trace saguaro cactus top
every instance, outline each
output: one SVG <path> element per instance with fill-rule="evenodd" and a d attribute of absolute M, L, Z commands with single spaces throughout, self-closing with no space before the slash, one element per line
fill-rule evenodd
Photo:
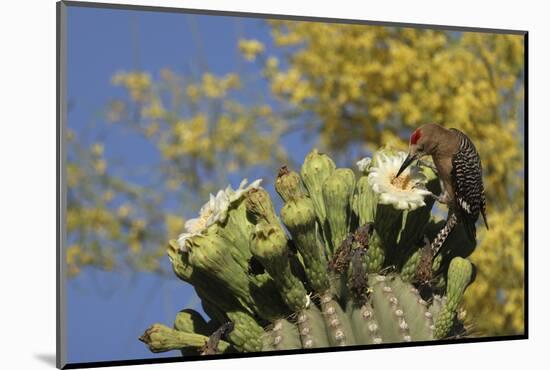
<path fill-rule="evenodd" d="M 414 167 L 405 175 L 407 184 L 395 184 L 391 181 L 404 154 L 385 151 L 377 152 L 373 160 L 366 159 L 359 162 L 359 174 L 348 168 L 337 168 L 329 157 L 314 150 L 306 158 L 299 173 L 282 166 L 274 185 L 284 204 L 278 217 L 270 197 L 257 180 L 247 187 L 244 181 L 237 190 L 227 188 L 211 198 L 197 218 L 189 221 L 183 234 L 169 245 L 168 253 L 176 275 L 194 286 L 208 320 L 194 310 L 184 310 L 177 316 L 173 329 L 156 323 L 140 338 L 154 352 L 180 350 L 184 356 L 228 352 L 259 351 L 446 339 L 464 335 L 463 317 L 457 318 L 462 297 L 467 286 L 472 282 L 473 268 L 463 253 L 474 249 L 461 229 L 457 229 L 442 252 L 427 266 L 422 265 L 423 237 L 432 238 L 439 225 L 430 212 L 434 201 L 423 198 L 427 191 L 437 192 L 438 181 L 434 172 L 428 168 Z M 430 270 L 431 281 L 418 280 L 419 271 Z"/>

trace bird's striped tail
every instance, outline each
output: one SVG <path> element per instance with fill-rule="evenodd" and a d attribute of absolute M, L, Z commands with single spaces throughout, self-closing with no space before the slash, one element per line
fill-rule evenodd
<path fill-rule="evenodd" d="M 443 228 L 439 231 L 437 235 L 431 244 L 432 256 L 436 256 L 439 251 L 447 238 L 456 225 L 458 220 L 456 214 L 452 212 L 449 216 Z"/>

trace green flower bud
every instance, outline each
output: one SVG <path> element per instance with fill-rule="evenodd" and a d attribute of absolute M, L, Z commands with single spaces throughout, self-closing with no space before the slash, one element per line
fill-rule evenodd
<path fill-rule="evenodd" d="M 351 199 L 353 194 L 355 183 L 355 178 L 351 169 L 337 169 L 327 178 L 323 185 L 322 190 L 323 197 L 326 208 L 326 215 L 330 230 L 330 256 L 334 251 L 346 237 L 349 231 L 351 212 Z"/>
<path fill-rule="evenodd" d="M 305 308 L 309 300 L 305 289 L 301 281 L 293 275 L 290 266 L 287 247 L 287 239 L 285 234 L 281 227 L 263 222 L 256 226 L 255 237 L 252 244 L 252 252 L 258 259 L 273 278 L 280 290 L 281 296 L 290 309 L 297 311 Z"/>
<path fill-rule="evenodd" d="M 334 174 L 340 176 L 345 179 L 346 184 L 348 184 L 348 188 L 350 203 L 351 203 L 352 196 L 355 189 L 356 179 L 354 172 L 351 169 L 347 168 L 339 168 L 335 170 Z"/>
<path fill-rule="evenodd" d="M 324 248 L 317 239 L 316 220 L 313 203 L 309 198 L 301 197 L 303 198 L 297 198 L 286 203 L 281 210 L 281 217 L 291 234 L 298 250 L 303 259 L 307 277 L 313 289 L 317 292 L 323 292 L 329 288 L 329 281 L 327 273 L 327 261 L 323 252 Z"/>
<path fill-rule="evenodd" d="M 316 218 L 313 203 L 310 198 L 299 198 L 286 202 L 281 211 L 281 217 L 285 225 L 292 231 L 296 231 L 297 234 L 303 233 L 308 234 L 315 233 L 316 223 Z"/>
<path fill-rule="evenodd" d="M 454 257 L 449 266 L 447 282 L 447 298 L 444 306 L 438 316 L 435 327 L 435 334 L 436 339 L 442 339 L 447 335 L 452 327 L 455 316 L 465 290 L 471 280 L 473 271 L 472 264 L 466 259 L 459 257 Z"/>
<path fill-rule="evenodd" d="M 301 169 L 301 176 L 306 187 L 313 202 L 316 214 L 322 226 L 325 224 L 326 216 L 325 206 L 322 191 L 322 186 L 327 177 L 330 176 L 336 167 L 333 161 L 327 155 L 319 153 L 315 149 L 306 156 Z"/>
<path fill-rule="evenodd" d="M 198 334 L 184 332 L 173 329 L 161 324 L 154 324 L 138 339 L 145 343 L 152 352 L 164 352 L 172 350 L 177 350 L 189 347 L 200 348 L 204 346 L 208 339 L 206 336 Z M 223 341 L 219 341 L 218 349 L 222 352 L 228 349 L 229 343 Z"/>
<path fill-rule="evenodd" d="M 368 181 L 368 176 L 363 176 L 358 179 L 357 185 L 357 190 L 356 207 L 359 218 L 359 224 L 363 225 L 370 222 L 374 222 L 375 218 L 377 201 L 376 193 L 372 189 Z"/>
<path fill-rule="evenodd" d="M 473 271 L 472 264 L 466 259 L 459 257 L 454 257 L 450 264 L 448 272 L 447 291 L 447 302 L 457 307 L 461 300 L 464 292 L 471 280 Z"/>
<path fill-rule="evenodd" d="M 177 314 L 174 323 L 174 328 L 179 331 L 184 331 L 184 332 L 201 334 L 206 336 L 210 335 L 213 330 L 211 330 L 201 314 L 194 310 L 190 309 L 184 309 Z"/>
<path fill-rule="evenodd" d="M 259 260 L 264 261 L 278 260 L 282 258 L 287 258 L 287 238 L 283 230 L 276 225 L 271 224 L 264 222 L 260 222 L 255 229 L 255 243 L 252 244 L 252 252 Z"/>
<path fill-rule="evenodd" d="M 277 192 L 284 201 L 287 202 L 294 199 L 303 197 L 307 196 L 303 188 L 300 176 L 296 172 L 288 170 L 287 166 L 282 166 L 279 171 L 277 178 L 275 182 L 275 188 Z"/>
<path fill-rule="evenodd" d="M 278 219 L 276 215 L 272 201 L 268 193 L 264 189 L 260 188 L 258 189 L 251 189 L 248 193 L 246 200 L 246 207 L 248 216 L 250 220 L 253 224 L 258 224 L 261 220 L 269 223 L 278 224 Z"/>
<path fill-rule="evenodd" d="M 410 256 L 404 264 L 401 270 L 400 274 L 403 281 L 407 282 L 411 282 L 414 280 L 418 264 L 419 264 L 421 255 L 421 249 L 418 249 Z"/>

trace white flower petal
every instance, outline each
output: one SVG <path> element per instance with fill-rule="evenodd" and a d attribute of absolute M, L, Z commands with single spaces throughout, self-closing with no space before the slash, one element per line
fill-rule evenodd
<path fill-rule="evenodd" d="M 259 188 L 260 185 L 263 180 L 263 179 L 259 178 L 261 179 L 258 179 L 253 182 L 249 185 L 248 189 L 253 189 L 251 188 L 255 189 Z"/>
<path fill-rule="evenodd" d="M 193 235 L 189 233 L 183 233 L 181 234 L 180 234 L 177 240 L 177 242 L 180 248 L 180 250 L 185 251 L 187 251 L 186 242 L 187 239 Z"/>
<path fill-rule="evenodd" d="M 363 159 L 359 160 L 356 164 L 358 168 L 361 172 L 366 172 L 372 161 L 373 160 L 369 157 L 364 157 Z"/>
<path fill-rule="evenodd" d="M 229 209 L 232 203 L 240 199 L 250 189 L 259 187 L 262 179 L 258 179 L 246 187 L 247 179 L 243 179 L 240 184 L 238 189 L 234 191 L 230 185 L 223 190 L 219 190 L 215 195 L 210 193 L 208 201 L 201 207 L 198 218 L 189 219 L 184 226 L 185 232 L 178 237 L 178 244 L 182 250 L 186 250 L 185 243 L 188 238 L 201 234 L 205 230 L 212 225 L 218 222 L 224 222 L 227 218 Z"/>
<path fill-rule="evenodd" d="M 196 230 L 200 229 L 201 220 L 200 216 L 199 218 L 191 219 L 185 222 L 185 228 L 189 233 L 193 233 L 197 231 Z"/>

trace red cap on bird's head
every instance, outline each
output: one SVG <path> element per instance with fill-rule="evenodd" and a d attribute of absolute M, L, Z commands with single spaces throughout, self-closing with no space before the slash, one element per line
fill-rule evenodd
<path fill-rule="evenodd" d="M 421 133 L 420 128 L 417 128 L 413 133 L 410 138 L 410 144 L 414 145 L 417 143 L 421 136 Z"/>

